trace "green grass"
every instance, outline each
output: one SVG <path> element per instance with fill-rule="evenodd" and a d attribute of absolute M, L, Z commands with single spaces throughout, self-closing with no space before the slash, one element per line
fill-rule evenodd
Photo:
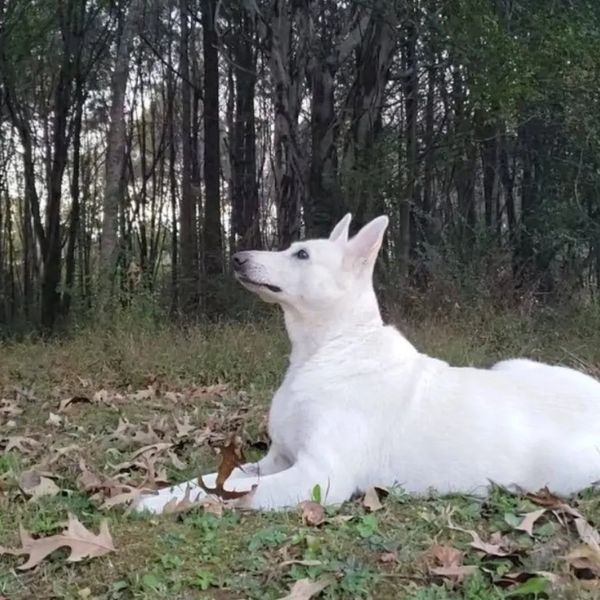
<path fill-rule="evenodd" d="M 79 458 L 97 470 L 110 474 L 112 465 L 125 461 L 140 444 L 110 438 L 121 417 L 138 426 L 150 422 L 163 440 L 175 439 L 173 419 L 189 415 L 192 424 L 219 432 L 241 431 L 251 458 L 260 455 L 264 436 L 261 425 L 271 396 L 285 369 L 288 344 L 278 317 L 251 324 L 220 324 L 184 329 L 123 321 L 112 329 L 84 328 L 59 341 L 6 343 L 0 348 L 0 398 L 15 399 L 23 414 L 0 418 L 0 435 L 32 436 L 41 443 L 32 456 L 16 451 L 0 454 L 0 545 L 15 546 L 19 523 L 38 536 L 60 532 L 70 511 L 95 532 L 102 518 L 108 518 L 118 552 L 76 564 L 66 563 L 64 550 L 55 553 L 34 570 L 23 573 L 15 569 L 24 559 L 0 556 L 0 594 L 12 600 L 36 598 L 186 598 L 281 598 L 296 580 L 332 572 L 337 582 L 323 592 L 325 598 L 406 598 L 412 600 L 535 598 L 535 594 L 514 595 L 519 588 L 500 585 L 506 572 L 552 572 L 561 577 L 559 587 L 540 597 L 583 599 L 598 597 L 570 573 L 563 557 L 577 541 L 573 528 L 560 525 L 552 516 L 540 519 L 532 539 L 512 526 L 519 515 L 536 508 L 527 500 L 496 490 L 486 502 L 466 497 L 414 499 L 394 489 L 379 512 L 370 514 L 356 501 L 328 511 L 329 521 L 317 528 L 302 524 L 300 513 L 251 514 L 228 511 L 222 518 L 200 512 L 161 517 L 137 516 L 118 508 L 107 512 L 77 486 Z M 523 355 L 571 365 L 598 374 L 600 363 L 600 315 L 590 310 L 574 315 L 543 313 L 534 319 L 507 314 L 483 314 L 422 319 L 417 314 L 398 322 L 420 349 L 458 364 L 488 365 L 501 358 Z M 465 552 L 465 563 L 480 566 L 479 573 L 455 585 L 429 574 L 427 553 L 433 544 L 449 544 Z M 18 488 L 19 473 L 41 463 L 52 474 L 63 491 L 59 496 L 28 503 Z M 176 451 L 187 467 L 179 471 L 169 464 L 166 472 L 172 482 L 214 469 L 216 457 L 208 446 L 180 443 Z M 487 539 L 492 532 L 502 532 L 519 551 L 509 559 L 484 557 L 468 546 L 469 535 L 448 527 L 449 522 L 464 529 L 474 529 Z M 91 396 L 101 388 L 122 393 L 123 399 L 111 405 L 77 403 L 70 408 L 61 427 L 45 423 L 50 412 L 56 413 L 60 400 L 73 395 Z M 591 523 L 600 524 L 600 494 L 587 493 L 574 501 Z M 190 398 L 190 389 L 218 383 L 229 385 L 223 397 Z M 133 400 L 134 392 L 153 384 L 160 392 L 148 400 Z M 48 464 L 54 450 L 74 444 L 79 448 Z M 397 562 L 381 562 L 384 553 L 395 553 Z M 176 403 L 168 397 L 167 391 L 185 393 Z M 133 469 L 130 478 L 137 482 L 141 474 Z M 353 516 L 349 521 L 335 520 L 338 515 Z M 311 561 L 307 564 L 285 563 L 292 560 Z"/>

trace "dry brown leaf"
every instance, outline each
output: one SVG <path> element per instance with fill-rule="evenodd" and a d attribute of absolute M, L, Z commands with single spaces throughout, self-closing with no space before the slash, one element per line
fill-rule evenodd
<path fill-rule="evenodd" d="M 196 426 L 191 424 L 191 418 L 189 414 L 185 414 L 182 421 L 178 421 L 178 420 L 174 418 L 174 421 L 176 429 L 176 438 L 182 438 L 187 436 L 195 430 Z"/>
<path fill-rule="evenodd" d="M 434 561 L 434 565 L 429 565 L 429 572 L 434 575 L 447 578 L 457 583 L 461 582 L 465 577 L 476 572 L 478 568 L 473 565 L 463 565 L 464 553 L 450 546 L 437 544 L 430 548 L 428 552 L 429 558 Z"/>
<path fill-rule="evenodd" d="M 117 506 L 125 505 L 133 503 L 143 494 L 151 494 L 154 490 L 143 488 L 129 488 L 128 490 L 117 494 L 109 498 L 106 498 L 100 508 L 104 510 L 109 510 Z"/>
<path fill-rule="evenodd" d="M 55 496 L 62 490 L 55 484 L 53 480 L 48 477 L 46 477 L 34 470 L 30 470 L 22 473 L 18 480 L 18 484 L 23 493 L 30 497 L 32 501 L 44 496 Z"/>
<path fill-rule="evenodd" d="M 151 424 L 147 423 L 145 431 L 141 429 L 135 429 L 129 437 L 129 443 L 136 444 L 141 444 L 145 446 L 150 445 L 156 445 L 160 443 L 160 438 L 153 428 Z"/>
<path fill-rule="evenodd" d="M 52 426 L 56 427 L 60 427 L 63 423 L 63 419 L 60 415 L 50 412 L 48 418 L 45 423 Z"/>
<path fill-rule="evenodd" d="M 596 577 L 600 577 L 600 551 L 597 549 L 584 544 L 582 544 L 573 549 L 566 555 L 565 559 L 572 568 L 576 570 L 587 570 L 593 573 Z"/>
<path fill-rule="evenodd" d="M 102 389 L 94 393 L 92 397 L 92 402 L 95 404 L 102 404 L 111 408 L 115 408 L 115 401 L 123 400 L 123 395 L 115 393 L 109 393 L 106 389 Z"/>
<path fill-rule="evenodd" d="M 547 486 L 535 493 L 528 493 L 525 497 L 535 504 L 546 508 L 553 511 L 559 511 L 570 515 L 577 518 L 583 518 L 580 512 L 570 506 L 562 499 L 550 491 Z"/>
<path fill-rule="evenodd" d="M 202 504 L 204 512 L 212 514 L 218 517 L 222 517 L 226 504 L 222 500 L 211 497 L 207 497 L 203 500 Z"/>
<path fill-rule="evenodd" d="M 192 501 L 192 488 L 188 485 L 186 489 L 184 497 L 180 500 L 173 498 L 164 506 L 163 511 L 164 514 L 177 514 L 186 512 L 202 506 L 203 502 L 198 500 L 198 496 Z"/>
<path fill-rule="evenodd" d="M 76 403 L 91 403 L 91 399 L 85 396 L 74 396 L 63 399 L 59 404 L 58 411 L 60 413 L 64 412 L 67 408 Z"/>
<path fill-rule="evenodd" d="M 515 527 L 515 529 L 526 532 L 529 535 L 533 537 L 533 528 L 536 522 L 540 517 L 544 515 L 547 509 L 543 508 L 538 510 L 527 513 L 522 517 L 524 517 L 520 524 Z"/>
<path fill-rule="evenodd" d="M 298 504 L 301 511 L 302 519 L 304 524 L 312 526 L 320 526 L 325 520 L 325 508 L 320 504 L 313 501 L 303 501 Z"/>
<path fill-rule="evenodd" d="M 34 452 L 34 449 L 40 446 L 39 442 L 32 438 L 21 436 L 8 436 L 0 439 L 0 443 L 4 444 L 4 452 L 6 453 L 13 449 L 16 449 L 25 454 L 30 454 Z"/>
<path fill-rule="evenodd" d="M 17 406 L 16 402 L 7 400 L 8 399 L 2 399 L 0 402 L 0 415 L 3 415 L 7 417 L 15 417 L 21 415 L 23 412 L 23 410 Z"/>
<path fill-rule="evenodd" d="M 318 580 L 312 580 L 307 578 L 296 581 L 290 590 L 290 593 L 284 597 L 283 597 L 278 600 L 309 600 L 337 581 L 332 574 L 321 575 Z"/>
<path fill-rule="evenodd" d="M 172 465 L 178 470 L 182 470 L 187 468 L 187 464 L 181 460 L 178 456 L 175 451 L 168 450 L 167 455 L 168 455 Z"/>
<path fill-rule="evenodd" d="M 221 396 L 225 394 L 228 389 L 228 385 L 224 384 L 217 384 L 213 385 L 207 386 L 197 388 L 193 391 L 191 397 L 195 399 L 196 398 L 200 398 L 208 396 Z"/>
<path fill-rule="evenodd" d="M 429 573 L 454 580 L 458 583 L 467 576 L 474 574 L 478 571 L 478 567 L 474 565 L 459 565 L 461 566 L 439 567 L 431 568 Z"/>
<path fill-rule="evenodd" d="M 583 518 L 576 518 L 574 521 L 576 529 L 582 542 L 592 548 L 600 552 L 600 535 L 597 530 L 593 527 Z"/>
<path fill-rule="evenodd" d="M 366 491 L 365 495 L 363 499 L 362 504 L 365 508 L 371 512 L 374 512 L 382 509 L 383 505 L 380 500 L 376 487 L 369 487 Z"/>
<path fill-rule="evenodd" d="M 323 561 L 314 559 L 303 559 L 305 560 L 299 559 L 294 559 L 290 560 L 286 560 L 279 564 L 280 567 L 284 567 L 293 565 L 308 566 L 306 567 L 316 566 L 324 565 Z"/>
<path fill-rule="evenodd" d="M 138 401 L 146 401 L 155 398 L 157 395 L 157 390 L 152 386 L 148 386 L 150 387 L 135 392 L 129 396 L 131 400 Z"/>
<path fill-rule="evenodd" d="M 121 492 L 130 490 L 131 486 L 125 485 L 113 479 L 102 474 L 99 474 L 89 468 L 84 459 L 80 459 L 79 464 L 80 474 L 77 480 L 78 485 L 83 491 L 90 492 L 101 492 L 103 496 L 114 496 Z"/>
<path fill-rule="evenodd" d="M 350 521 L 354 519 L 354 515 L 337 515 L 327 519 L 327 522 L 332 523 L 345 523 Z"/>
<path fill-rule="evenodd" d="M 81 446 L 77 444 L 71 444 L 61 448 L 53 448 L 51 451 L 53 456 L 48 460 L 47 464 L 51 465 L 58 461 L 61 457 L 74 452 L 81 453 Z"/>
<path fill-rule="evenodd" d="M 501 557 L 510 555 L 510 551 L 506 549 L 507 542 L 498 531 L 491 535 L 490 542 L 484 542 L 481 538 L 478 533 L 473 530 L 467 530 L 451 525 L 450 528 L 459 531 L 469 534 L 473 538 L 469 545 L 472 547 L 483 552 L 488 555 Z"/>
<path fill-rule="evenodd" d="M 435 544 L 429 550 L 429 556 L 435 560 L 440 565 L 446 567 L 460 565 L 462 564 L 464 556 L 463 552 L 450 546 L 439 544 Z"/>
<path fill-rule="evenodd" d="M 242 448 L 242 439 L 238 436 L 234 436 L 228 444 L 220 449 L 221 458 L 221 462 L 218 468 L 216 481 L 214 488 L 210 488 L 205 485 L 200 475 L 198 478 L 198 485 L 208 494 L 215 495 L 224 500 L 231 500 L 243 498 L 249 494 L 252 490 L 244 491 L 229 491 L 224 489 L 224 484 L 235 468 L 240 468 L 245 461 L 244 454 Z"/>
<path fill-rule="evenodd" d="M 84 527 L 74 515 L 69 514 L 67 529 L 63 533 L 43 538 L 34 539 L 21 525 L 20 530 L 21 548 L 17 549 L 0 548 L 0 554 L 5 553 L 16 555 L 29 555 L 29 559 L 24 564 L 19 566 L 19 570 L 27 570 L 36 566 L 50 554 L 61 547 L 68 547 L 72 550 L 66 561 L 71 562 L 78 562 L 85 558 L 92 558 L 102 556 L 115 550 L 107 521 L 101 523 L 99 535 L 94 534 Z"/>
<path fill-rule="evenodd" d="M 398 561 L 398 560 L 397 556 L 395 552 L 384 552 L 379 555 L 379 562 L 386 564 L 389 563 L 394 563 Z"/>
<path fill-rule="evenodd" d="M 160 453 L 173 447 L 174 445 L 173 443 L 165 442 L 159 442 L 157 443 L 149 444 L 139 449 L 132 454 L 131 459 L 132 461 L 138 458 L 141 458 L 145 455 L 155 455 Z"/>

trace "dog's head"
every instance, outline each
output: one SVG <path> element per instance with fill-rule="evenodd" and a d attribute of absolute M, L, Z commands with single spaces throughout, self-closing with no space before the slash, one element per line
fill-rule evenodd
<path fill-rule="evenodd" d="M 316 239 L 293 243 L 287 250 L 275 252 L 263 251 L 248 251 L 236 253 L 233 258 L 233 265 L 236 278 L 249 290 L 256 293 L 265 301 L 279 304 L 304 312 L 320 312 L 340 306 L 344 301 L 361 296 L 363 291 L 372 289 L 372 277 L 373 269 L 388 223 L 386 215 L 378 217 L 366 225 L 352 238 L 348 240 L 348 231 L 351 218 L 349 213 L 335 226 L 328 239 Z"/>

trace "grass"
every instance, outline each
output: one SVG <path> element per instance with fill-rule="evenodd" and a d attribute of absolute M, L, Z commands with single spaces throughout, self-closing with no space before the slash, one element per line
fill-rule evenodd
<path fill-rule="evenodd" d="M 563 557 L 577 542 L 575 531 L 548 515 L 539 520 L 532 537 L 513 528 L 521 515 L 537 508 L 528 500 L 496 490 L 485 502 L 467 497 L 415 499 L 393 489 L 379 512 L 369 513 L 356 501 L 328 511 L 329 520 L 321 527 L 306 526 L 298 513 L 251 514 L 228 511 L 221 517 L 199 511 L 160 518 L 130 514 L 120 508 L 103 512 L 78 483 L 80 457 L 99 472 L 112 473 L 115 464 L 126 461 L 142 442 L 111 437 L 121 418 L 143 431 L 149 422 L 159 438 L 176 440 L 174 421 L 188 417 L 200 430 L 208 424 L 216 436 L 240 431 L 252 458 L 264 451 L 263 419 L 271 396 L 285 369 L 287 344 L 279 318 L 272 317 L 255 324 L 221 324 L 185 329 L 123 321 L 110 330 L 88 327 L 57 341 L 6 342 L 0 349 L 0 397 L 13 401 L 23 414 L 0 416 L 0 436 L 24 435 L 41 442 L 32 455 L 15 450 L 0 453 L 0 546 L 17 545 L 19 523 L 35 535 L 46 536 L 61 531 L 69 511 L 88 527 L 97 532 L 101 519 L 107 517 L 118 552 L 76 564 L 65 562 L 66 552 L 59 550 L 30 572 L 16 570 L 24 559 L 0 555 L 0 595 L 11 599 L 80 598 L 126 599 L 133 598 L 281 598 L 296 580 L 332 573 L 337 580 L 322 593 L 325 598 L 401 598 L 423 600 L 525 598 L 595 598 L 599 589 L 573 576 Z M 521 355 L 567 364 L 598 374 L 600 363 L 600 315 L 590 310 L 576 315 L 539 314 L 534 318 L 504 314 L 443 317 L 395 319 L 420 349 L 458 364 L 488 365 L 501 358 Z M 459 583 L 430 574 L 428 553 L 433 544 L 450 545 L 464 552 L 466 564 L 479 565 L 478 573 Z M 179 470 L 168 462 L 166 474 L 171 481 L 183 480 L 214 468 L 216 458 L 208 445 L 183 442 L 175 448 L 185 467 Z M 28 502 L 18 487 L 21 472 L 39 464 L 53 475 L 62 492 L 56 496 Z M 468 545 L 469 534 L 447 527 L 450 521 L 458 528 L 477 531 L 485 540 L 498 531 L 519 550 L 508 558 L 483 556 Z M 90 397 L 102 388 L 123 398 L 110 404 L 80 402 L 68 408 L 59 426 L 47 423 L 50 412 L 57 414 L 59 401 L 72 395 Z M 560 576 L 559 586 L 542 594 L 543 581 L 529 594 L 517 584 L 507 587 L 506 573 L 519 572 L 523 581 L 542 570 Z M 586 493 L 573 501 L 591 523 L 600 523 L 600 494 Z M 227 391 L 216 396 L 209 390 L 193 398 L 194 389 L 219 383 L 227 384 Z M 142 474 L 135 467 L 125 474 L 136 482 Z M 154 393 L 142 399 L 136 393 L 150 386 Z M 56 449 L 77 447 L 57 457 Z M 340 515 L 352 516 L 351 520 L 334 519 Z M 381 562 L 386 554 L 395 560 Z"/>

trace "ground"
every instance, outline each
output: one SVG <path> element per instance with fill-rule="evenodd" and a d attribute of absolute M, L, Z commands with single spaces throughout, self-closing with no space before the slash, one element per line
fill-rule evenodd
<path fill-rule="evenodd" d="M 12 600 L 35 598 L 173 598 L 284 598 L 297 580 L 330 578 L 322 598 L 405 598 L 415 600 L 530 598 L 599 598 L 600 553 L 593 524 L 600 524 L 600 495 L 590 491 L 568 500 L 568 510 L 553 497 L 516 497 L 496 488 L 486 501 L 465 497 L 414 499 L 395 488 L 381 497 L 383 508 L 371 512 L 360 499 L 327 511 L 324 522 L 317 526 L 308 523 L 299 510 L 276 514 L 258 514 L 227 510 L 220 516 L 201 509 L 159 517 L 130 514 L 124 505 L 100 507 L 116 483 L 139 485 L 189 479 L 217 467 L 216 448 L 235 432 L 243 438 L 248 458 L 260 456 L 265 450 L 264 418 L 271 395 L 285 368 L 287 344 L 279 318 L 268 317 L 255 324 L 222 323 L 185 329 L 123 320 L 114 328 L 86 327 L 56 341 L 25 340 L 3 343 L 0 349 L 0 512 L 0 547 L 19 548 L 18 526 L 41 538 L 62 532 L 70 512 L 95 534 L 106 518 L 117 551 L 75 563 L 68 562 L 66 549 L 55 551 L 32 570 L 19 570 L 26 556 L 0 555 L 0 595 Z M 522 356 L 564 363 L 598 375 L 600 367 L 600 317 L 590 310 L 567 316 L 539 310 L 534 317 L 512 314 L 463 315 L 459 306 L 455 316 L 398 319 L 398 323 L 418 348 L 457 364 L 491 365 L 497 359 Z M 55 495 L 32 499 L 24 472 L 33 470 L 56 483 Z M 520 529 L 525 515 L 546 509 L 538 514 L 530 534 Z M 21 436 L 31 439 L 7 450 Z"/>

